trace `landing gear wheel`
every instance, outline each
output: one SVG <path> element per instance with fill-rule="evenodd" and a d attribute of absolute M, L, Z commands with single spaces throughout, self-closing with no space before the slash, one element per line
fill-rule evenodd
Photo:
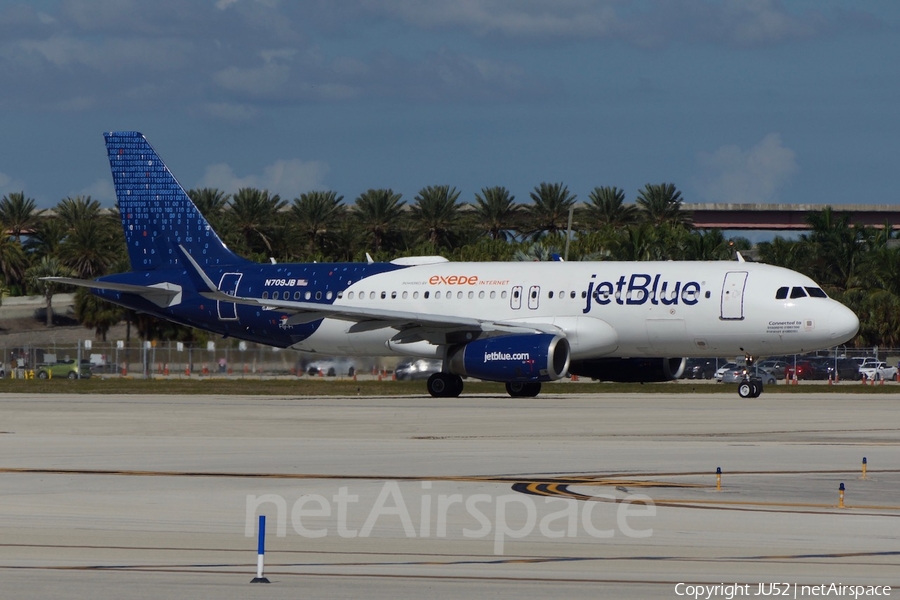
<path fill-rule="evenodd" d="M 436 397 L 457 397 L 462 392 L 463 386 L 462 378 L 460 376 L 447 373 L 434 373 L 427 379 L 427 389 L 431 396 Z"/>
<path fill-rule="evenodd" d="M 763 384 L 762 380 L 751 379 L 751 385 L 754 389 L 752 396 L 754 398 L 758 398 L 761 394 L 763 390 Z"/>
<path fill-rule="evenodd" d="M 761 394 L 763 390 L 763 384 L 761 380 L 757 379 L 745 379 L 739 383 L 738 389 L 738 393 L 741 398 L 758 398 Z"/>
<path fill-rule="evenodd" d="M 541 382 L 506 382 L 506 387 L 507 393 L 512 397 L 535 397 L 540 393 L 541 387 Z"/>

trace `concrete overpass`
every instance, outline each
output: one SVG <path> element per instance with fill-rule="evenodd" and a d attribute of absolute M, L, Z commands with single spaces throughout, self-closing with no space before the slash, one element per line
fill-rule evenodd
<path fill-rule="evenodd" d="M 692 213 L 695 227 L 704 229 L 713 228 L 728 230 L 807 230 L 806 214 L 823 210 L 828 205 L 816 204 L 760 204 L 690 203 L 684 202 L 681 209 Z M 851 213 L 850 223 L 881 228 L 887 223 L 892 229 L 900 229 L 900 205 L 847 204 L 830 206 L 837 213 Z"/>

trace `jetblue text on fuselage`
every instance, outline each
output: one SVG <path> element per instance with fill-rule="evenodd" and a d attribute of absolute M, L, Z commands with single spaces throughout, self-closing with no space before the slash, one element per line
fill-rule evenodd
<path fill-rule="evenodd" d="M 661 274 L 634 273 L 629 276 L 622 275 L 615 281 L 595 281 L 596 275 L 592 276 L 586 293 L 586 305 L 582 313 L 588 313 L 591 309 L 592 302 L 601 305 L 607 305 L 614 302 L 619 305 L 643 305 L 648 302 L 652 305 L 662 305 L 667 306 L 681 304 L 690 306 L 699 303 L 701 284 L 694 281 L 671 281 L 664 279 Z"/>

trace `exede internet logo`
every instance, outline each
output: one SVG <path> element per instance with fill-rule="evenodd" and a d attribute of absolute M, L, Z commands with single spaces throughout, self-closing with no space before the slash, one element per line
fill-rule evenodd
<path fill-rule="evenodd" d="M 453 275 L 449 276 L 443 276 L 435 275 L 429 278 L 429 284 L 434 285 L 440 284 L 455 285 L 474 285 L 478 284 L 478 277 L 476 276 Z"/>

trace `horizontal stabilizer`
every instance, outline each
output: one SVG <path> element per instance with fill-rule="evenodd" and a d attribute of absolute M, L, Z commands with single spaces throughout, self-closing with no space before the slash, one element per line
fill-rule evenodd
<path fill-rule="evenodd" d="M 166 282 L 147 286 L 111 282 L 107 282 L 64 277 L 43 277 L 42 280 L 68 285 L 96 289 L 116 291 L 138 295 L 161 307 L 168 307 L 180 304 L 182 296 L 182 286 Z"/>

